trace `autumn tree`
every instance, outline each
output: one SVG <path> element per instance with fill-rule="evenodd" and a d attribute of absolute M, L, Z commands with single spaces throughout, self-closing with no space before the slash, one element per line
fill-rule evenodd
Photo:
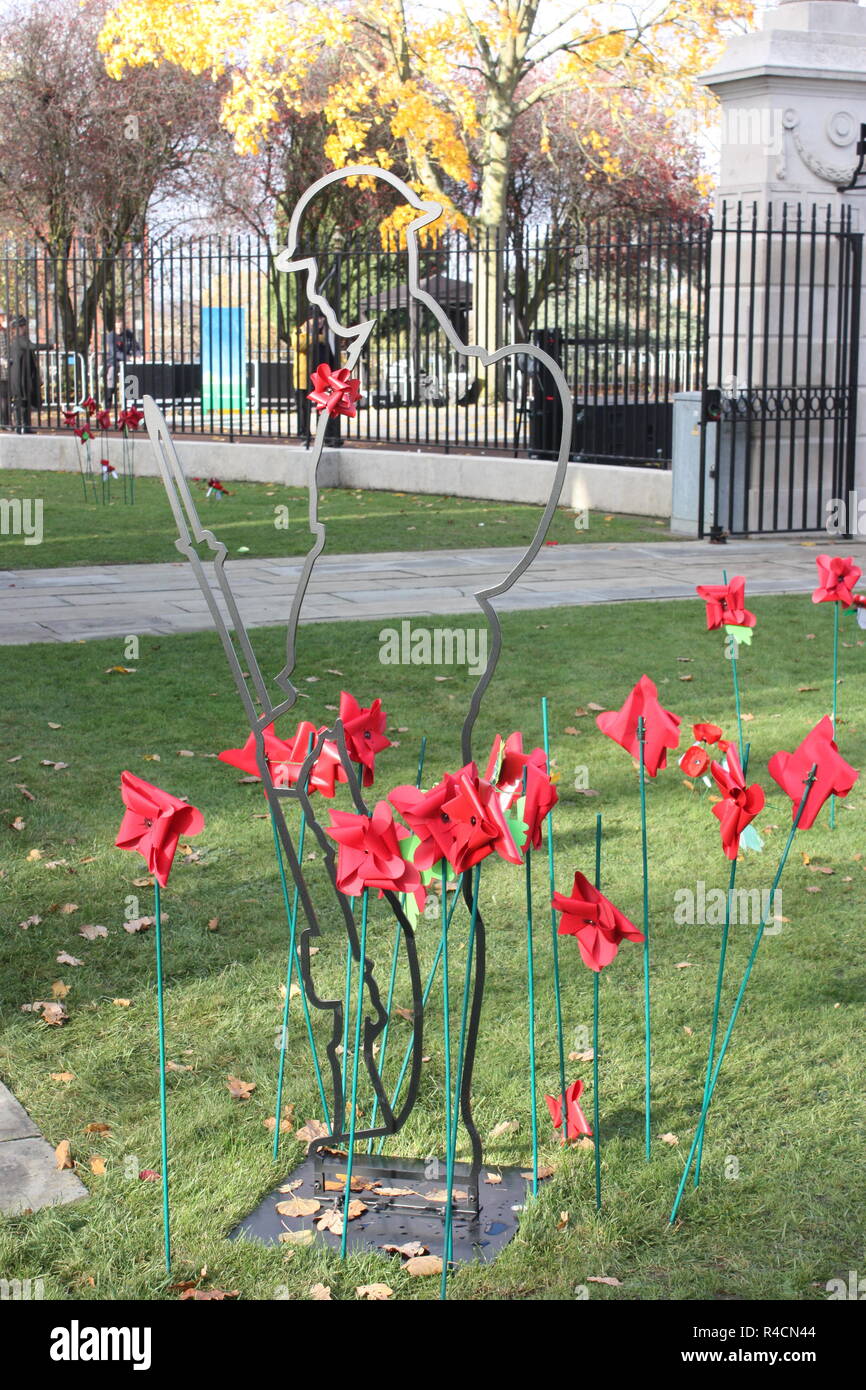
<path fill-rule="evenodd" d="M 107 19 L 101 41 L 111 74 L 167 61 L 228 82 L 221 118 L 241 150 L 257 150 L 284 108 L 302 108 L 306 78 L 325 50 L 337 58 L 335 76 L 321 107 L 329 127 L 323 150 L 336 168 L 360 161 L 390 164 L 396 146 L 415 186 L 447 204 L 454 222 L 466 222 L 454 190 L 475 185 L 478 195 L 469 222 L 499 247 L 505 240 L 512 150 L 520 122 L 561 95 L 603 91 L 608 113 L 615 122 L 631 94 L 639 94 L 644 105 L 671 115 L 699 99 L 693 81 L 731 24 L 752 14 L 748 0 L 638 0 L 630 6 L 579 0 L 553 8 L 536 0 L 461 0 L 449 13 L 407 6 L 403 0 L 206 0 L 180 7 L 170 0 L 119 0 Z M 501 257 L 493 255 L 475 292 L 475 338 L 492 347 L 501 337 Z M 601 130 L 582 130 L 576 134 L 593 145 L 600 160 L 616 161 Z M 410 221 L 409 209 L 396 209 L 390 227 Z M 383 123 L 390 137 L 382 144 Z"/>
<path fill-rule="evenodd" d="M 6 230 L 42 247 L 56 293 L 60 336 L 66 349 L 88 352 L 100 302 L 108 320 L 113 316 L 115 258 L 125 243 L 143 239 L 146 215 L 160 195 L 176 189 L 203 137 L 215 127 L 219 96 L 212 85 L 173 65 L 131 71 L 120 80 L 109 79 L 96 44 L 106 5 L 93 5 L 83 11 L 76 0 L 62 0 L 49 6 L 28 2 L 4 11 L 0 28 L 0 221 Z"/>

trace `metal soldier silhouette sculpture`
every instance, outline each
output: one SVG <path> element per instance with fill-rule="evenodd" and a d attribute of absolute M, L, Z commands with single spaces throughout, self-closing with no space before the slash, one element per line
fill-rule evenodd
<path fill-rule="evenodd" d="M 361 941 L 353 902 L 336 888 L 336 849 L 320 823 L 306 783 L 326 741 L 336 746 L 355 810 L 368 813 L 354 765 L 349 757 L 340 718 L 317 736 L 293 785 L 277 784 L 266 756 L 265 731 L 295 706 L 299 694 L 293 683 L 301 612 L 315 564 L 325 545 L 326 529 L 318 514 L 318 474 L 329 418 L 327 409 L 320 414 L 308 465 L 310 543 L 287 615 L 285 664 L 270 680 L 261 668 L 226 572 L 227 548 L 201 521 L 164 419 L 152 399 L 145 397 L 145 419 L 178 530 L 177 550 L 189 559 L 211 613 L 255 741 L 256 761 L 282 853 L 298 894 L 306 925 L 298 937 L 300 970 L 308 1006 L 331 1018 L 326 1050 L 330 1070 L 332 1097 L 330 1132 L 311 1146 L 314 1161 L 323 1164 L 329 1150 L 398 1133 L 416 1103 L 421 1073 L 424 1000 L 414 931 L 396 892 L 383 894 L 398 931 L 411 991 L 412 1040 L 404 1099 L 388 1094 L 377 1062 L 378 1042 L 390 1019 L 372 958 L 361 959 Z M 376 321 L 344 326 L 317 284 L 317 259 L 300 253 L 300 227 L 305 210 L 323 188 L 350 177 L 372 177 L 389 183 L 417 214 L 405 229 L 409 294 L 433 316 L 454 351 L 488 368 L 516 354 L 533 358 L 549 373 L 561 398 L 563 427 L 549 495 L 530 545 L 499 582 L 474 594 L 490 630 L 489 655 L 462 723 L 460 750 L 464 765 L 473 761 L 473 730 L 482 700 L 497 665 L 503 636 L 493 600 L 510 588 L 531 563 L 541 547 L 563 487 L 569 457 L 572 398 L 559 365 L 533 344 L 508 345 L 493 351 L 461 340 L 443 309 L 419 284 L 418 235 L 442 216 L 442 205 L 422 199 L 392 172 L 370 166 L 353 166 L 325 176 L 308 189 L 294 209 L 285 246 L 275 262 L 281 271 L 305 276 L 308 304 L 323 315 L 331 332 L 342 342 L 350 376 L 359 360 Z M 343 999 L 320 996 L 311 966 L 311 946 L 322 936 L 324 915 L 342 922 L 352 969 L 357 965 L 364 1013 L 363 1064 L 376 1097 L 369 1127 L 346 1126 L 346 1060 L 340 1054 L 348 1031 Z M 464 1179 L 469 1195 L 468 1211 L 477 1213 L 482 1144 L 471 1108 L 473 1063 L 480 1025 L 486 963 L 485 925 L 473 897 L 470 872 L 462 878 L 462 894 L 475 922 L 471 996 L 460 1080 L 460 1112 L 473 1155 Z M 285 813 L 296 802 L 316 837 L 330 879 L 332 894 L 325 906 L 315 903 Z M 202 544 L 213 554 L 213 582 L 198 552 Z M 394 1172 L 394 1160 L 377 1159 L 379 1169 Z M 370 1171 L 373 1161 L 365 1156 L 356 1171 Z"/>

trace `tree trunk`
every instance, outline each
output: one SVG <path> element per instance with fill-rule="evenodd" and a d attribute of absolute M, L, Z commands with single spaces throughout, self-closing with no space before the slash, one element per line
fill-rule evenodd
<path fill-rule="evenodd" d="M 473 308 L 470 323 L 470 340 L 491 352 L 505 344 L 505 297 L 506 283 L 505 264 L 507 199 L 511 137 L 514 117 L 512 105 L 504 100 L 496 101 L 491 96 L 485 116 L 483 184 L 473 290 Z M 505 396 L 505 368 L 485 369 L 479 365 L 478 376 L 485 386 L 488 402 L 492 403 Z"/>

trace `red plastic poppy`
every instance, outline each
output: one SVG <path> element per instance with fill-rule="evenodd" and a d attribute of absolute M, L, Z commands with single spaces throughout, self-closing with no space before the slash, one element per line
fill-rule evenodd
<path fill-rule="evenodd" d="M 679 765 L 684 774 L 691 778 L 699 777 L 704 773 L 709 765 L 709 757 L 705 749 L 696 744 L 690 747 L 682 756 L 679 761 Z"/>
<path fill-rule="evenodd" d="M 99 429 L 105 431 L 111 428 L 111 413 L 107 410 L 103 409 L 96 412 L 96 424 Z"/>
<path fill-rule="evenodd" d="M 743 773 L 735 746 L 729 745 L 726 755 L 726 767 L 715 761 L 711 764 L 711 773 L 724 799 L 712 806 L 712 813 L 719 819 L 722 844 L 725 855 L 732 861 L 738 857 L 740 835 L 762 810 L 765 803 L 764 790 L 757 784 L 746 787 Z"/>
<path fill-rule="evenodd" d="M 537 747 L 530 753 L 524 753 L 522 734 L 516 730 L 503 742 L 498 734 L 492 747 L 484 780 L 495 787 L 504 810 L 509 809 L 525 790 L 523 818 L 528 833 L 521 848 L 524 853 L 529 846 L 540 847 L 544 820 L 558 800 L 558 794 L 548 775 L 546 755 L 543 748 Z"/>
<path fill-rule="evenodd" d="M 81 402 L 81 408 L 87 413 L 88 417 L 92 415 L 98 411 L 98 404 L 90 395 Z"/>
<path fill-rule="evenodd" d="M 820 581 L 812 596 L 813 603 L 830 602 L 840 602 L 845 608 L 850 607 L 855 600 L 852 591 L 862 575 L 862 569 L 854 563 L 853 557 L 831 556 L 827 554 L 815 556 Z"/>
<path fill-rule="evenodd" d="M 264 746 L 265 756 L 275 785 L 283 784 L 275 772 L 275 768 L 290 764 L 293 756 L 292 747 L 275 735 L 273 723 L 264 729 Z M 260 776 L 260 771 L 256 756 L 256 737 L 251 733 L 242 748 L 224 750 L 218 754 L 219 759 L 249 775 Z M 310 730 L 315 727 L 309 724 Z"/>
<path fill-rule="evenodd" d="M 725 585 L 700 585 L 695 588 L 697 593 L 707 604 L 707 629 L 712 630 L 728 625 L 748 627 L 755 627 L 756 617 L 744 607 L 745 577 L 736 575 Z"/>
<path fill-rule="evenodd" d="M 414 857 L 419 869 L 427 870 L 444 858 L 459 875 L 495 851 L 513 864 L 522 862 L 520 853 L 508 828 L 496 790 L 479 778 L 475 763 L 469 763 L 455 775 L 446 774 L 440 783 L 427 792 L 422 792 L 413 786 L 401 786 L 394 789 L 389 798 L 420 841 Z"/>
<path fill-rule="evenodd" d="M 378 697 L 369 708 L 361 707 L 356 699 L 347 692 L 341 691 L 339 715 L 343 725 L 347 752 L 351 761 L 363 766 L 363 786 L 371 786 L 374 780 L 374 765 L 377 754 L 391 746 L 391 742 L 385 735 L 387 716 Z"/>
<path fill-rule="evenodd" d="M 74 431 L 76 437 L 81 443 L 85 443 L 93 439 L 93 435 L 87 426 L 81 426 Z"/>
<path fill-rule="evenodd" d="M 66 427 L 74 427 L 78 424 L 79 412 L 76 410 L 72 411 L 63 411 L 63 422 Z"/>
<path fill-rule="evenodd" d="M 579 1099 L 583 1091 L 583 1082 L 578 1079 L 566 1087 L 565 1096 L 567 1121 L 566 1136 L 568 1140 L 584 1136 L 592 1137 L 592 1129 L 579 1103 Z M 547 1094 L 545 1098 L 555 1130 L 561 1129 L 562 1121 L 562 1096 L 556 1097 Z"/>
<path fill-rule="evenodd" d="M 722 736 L 722 729 L 714 724 L 708 723 L 699 723 L 693 725 L 693 735 L 696 740 L 711 745 L 718 743 Z"/>
<path fill-rule="evenodd" d="M 197 836 L 204 827 L 204 818 L 198 809 L 124 770 L 121 775 L 121 795 L 126 809 L 115 844 L 118 848 L 137 851 L 145 858 L 149 872 L 153 874 L 161 886 L 166 886 L 180 836 Z"/>
<path fill-rule="evenodd" d="M 110 477 L 117 472 L 116 467 L 107 459 L 104 458 L 99 461 L 104 474 Z"/>
<path fill-rule="evenodd" d="M 313 373 L 311 379 L 314 389 L 308 395 L 308 399 L 315 405 L 318 412 L 326 411 L 332 415 L 355 417 L 357 412 L 357 404 L 360 394 L 360 381 L 350 376 L 349 369 L 345 367 L 335 370 L 324 363 L 319 365 Z"/>
<path fill-rule="evenodd" d="M 575 935 L 584 964 L 593 971 L 599 971 L 614 960 L 622 940 L 644 941 L 644 936 L 624 914 L 580 873 L 575 872 L 571 896 L 555 893 L 552 900 L 553 909 L 561 913 L 558 935 Z"/>
<path fill-rule="evenodd" d="M 410 837 L 411 832 L 395 821 L 391 807 L 386 801 L 378 801 L 370 816 L 331 810 L 331 823 L 326 829 L 326 834 L 338 843 L 337 886 L 346 895 L 357 896 L 366 888 L 378 889 L 380 898 L 385 890 L 401 893 L 414 893 L 419 909 L 423 908 L 426 895 L 418 868 L 402 856 L 399 842 Z"/>
<path fill-rule="evenodd" d="M 644 674 L 632 690 L 621 710 L 602 713 L 596 719 L 598 728 L 635 757 L 639 757 L 638 720 L 643 715 L 645 729 L 644 752 L 645 770 L 653 778 L 660 768 L 666 768 L 666 750 L 678 747 L 680 718 L 660 705 L 657 698 L 657 688 L 650 678 Z"/>
<path fill-rule="evenodd" d="M 121 412 L 118 418 L 117 425 L 118 429 L 136 430 L 141 422 L 145 418 L 143 412 L 133 406 Z"/>
<path fill-rule="evenodd" d="M 825 801 L 832 795 L 843 798 L 848 794 L 859 776 L 859 772 L 846 762 L 839 753 L 833 735 L 833 721 L 827 714 L 816 725 L 793 753 L 779 751 L 770 758 L 768 768 L 770 775 L 792 800 L 792 821 L 803 796 L 805 782 L 813 765 L 817 765 L 816 779 L 809 791 L 798 827 L 806 830 L 811 827 Z"/>

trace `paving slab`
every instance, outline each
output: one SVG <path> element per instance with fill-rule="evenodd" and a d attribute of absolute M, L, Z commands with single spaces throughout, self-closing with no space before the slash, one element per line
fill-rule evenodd
<path fill-rule="evenodd" d="M 810 593 L 816 584 L 815 555 L 821 551 L 852 555 L 866 569 L 866 541 L 788 538 L 736 540 L 717 547 L 704 541 L 546 545 L 513 589 L 493 600 L 499 612 L 646 599 L 694 599 L 695 584 L 720 582 L 722 569 L 747 576 L 747 594 Z M 183 560 L 156 564 L 0 572 L 0 645 L 86 640 L 114 636 L 178 633 L 210 629 L 213 622 L 190 565 Z M 517 546 L 471 550 L 320 556 L 314 568 L 301 617 L 302 622 L 328 621 L 348 617 L 377 620 L 480 612 L 474 592 L 499 584 L 524 554 Z M 303 563 L 300 557 L 253 559 L 231 558 L 225 571 L 243 618 L 251 627 L 285 623 Z M 213 566 L 206 561 L 205 570 L 213 582 Z M 222 596 L 214 589 L 221 611 L 225 611 Z"/>
<path fill-rule="evenodd" d="M 54 1151 L 24 1109 L 7 1088 L 0 1082 L 0 1212 L 12 1215 L 78 1200 L 89 1195 L 87 1190 L 72 1170 L 57 1170 Z"/>

